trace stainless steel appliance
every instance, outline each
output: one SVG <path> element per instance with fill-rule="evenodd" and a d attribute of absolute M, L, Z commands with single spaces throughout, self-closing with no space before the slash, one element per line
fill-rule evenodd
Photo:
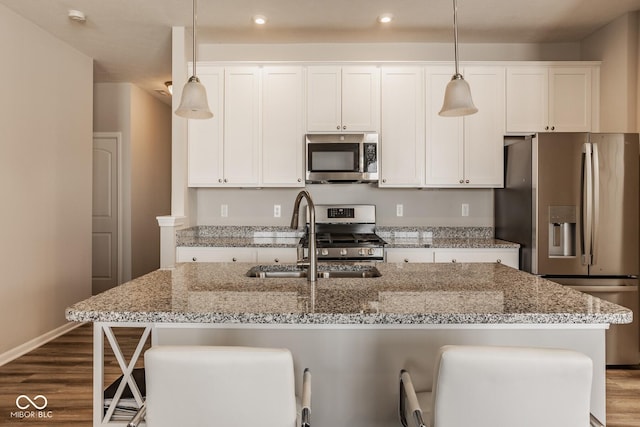
<path fill-rule="evenodd" d="M 639 265 L 639 158 L 640 160 L 638 134 L 561 133 L 543 133 L 535 135 L 505 138 L 505 188 L 494 190 L 495 237 L 521 244 L 520 263 L 521 269 L 632 309 L 634 313 L 634 322 L 629 325 L 613 325 L 607 332 L 607 363 L 611 365 L 638 364 L 640 360 L 639 303 L 638 283 Z"/>
<path fill-rule="evenodd" d="M 386 242 L 375 234 L 375 205 L 315 205 L 316 236 L 318 261 L 382 261 L 384 257 L 384 246 Z M 299 248 L 302 252 L 298 258 L 308 259 L 308 233 L 301 238 Z"/>
<path fill-rule="evenodd" d="M 306 180 L 309 183 L 349 182 L 378 182 L 378 133 L 359 133 L 357 134 L 306 134 L 306 163 L 307 167 Z"/>

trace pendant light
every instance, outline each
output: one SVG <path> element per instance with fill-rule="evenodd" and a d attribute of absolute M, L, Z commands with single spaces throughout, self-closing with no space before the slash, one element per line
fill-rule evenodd
<path fill-rule="evenodd" d="M 457 0 L 453 0 L 454 20 L 454 41 L 455 63 L 455 73 L 446 88 L 443 105 L 439 113 L 440 116 L 463 116 L 476 113 L 478 110 L 473 103 L 469 85 L 459 72 L 458 45 L 457 16 Z"/>
<path fill-rule="evenodd" d="M 200 82 L 197 76 L 196 69 L 197 60 L 196 53 L 196 35 L 197 31 L 196 26 L 196 0 L 193 0 L 193 74 L 183 88 L 180 105 L 175 112 L 178 116 L 184 117 L 190 119 L 207 119 L 213 117 L 213 113 L 210 111 L 205 88 Z"/>

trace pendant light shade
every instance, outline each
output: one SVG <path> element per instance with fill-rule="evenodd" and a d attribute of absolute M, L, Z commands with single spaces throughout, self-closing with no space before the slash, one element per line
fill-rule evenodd
<path fill-rule="evenodd" d="M 179 116 L 190 119 L 207 119 L 213 117 L 213 113 L 210 111 L 205 88 L 200 82 L 197 76 L 196 69 L 197 60 L 196 53 L 196 0 L 193 0 L 193 74 L 183 88 L 180 105 L 175 112 Z"/>
<path fill-rule="evenodd" d="M 457 116 L 463 116 L 473 114 L 478 111 L 473 102 L 469 85 L 459 72 L 458 43 L 457 18 L 457 1 L 453 0 L 454 20 L 454 42 L 455 64 L 455 73 L 446 88 L 443 105 L 439 113 L 440 116 L 452 117 Z"/>
<path fill-rule="evenodd" d="M 477 108 L 473 103 L 469 85 L 460 74 L 455 74 L 447 85 L 445 92 L 443 105 L 439 115 L 444 116 L 462 116 L 474 114 L 479 110 Z"/>
<path fill-rule="evenodd" d="M 213 117 L 213 113 L 209 109 L 205 86 L 201 84 L 199 79 L 195 75 L 190 78 L 183 88 L 180 105 L 175 112 L 178 116 L 194 119 L 207 119 Z"/>

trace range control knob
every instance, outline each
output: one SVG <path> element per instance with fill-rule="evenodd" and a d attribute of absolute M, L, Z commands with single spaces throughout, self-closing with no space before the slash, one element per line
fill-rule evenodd
<path fill-rule="evenodd" d="M 341 249 L 340 251 L 340 255 L 342 256 L 346 256 L 347 254 L 347 249 Z"/>
<path fill-rule="evenodd" d="M 359 248 L 359 252 L 358 250 L 359 255 L 364 256 L 368 254 L 368 252 L 366 248 L 361 248 L 360 250 Z"/>
<path fill-rule="evenodd" d="M 322 249 L 321 250 L 321 255 L 326 256 L 330 253 L 329 252 L 328 249 L 324 248 Z"/>

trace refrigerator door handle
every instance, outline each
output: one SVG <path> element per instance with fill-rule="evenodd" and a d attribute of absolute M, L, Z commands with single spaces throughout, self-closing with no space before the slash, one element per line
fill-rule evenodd
<path fill-rule="evenodd" d="M 582 265 L 591 265 L 592 229 L 592 167 L 591 144 L 586 142 L 583 146 L 582 175 L 582 180 L 581 184 L 582 188 L 581 230 L 581 241 Z"/>
<path fill-rule="evenodd" d="M 593 167 L 592 180 L 593 199 L 592 236 L 591 247 L 592 257 L 591 264 L 597 264 L 598 233 L 600 214 L 600 195 L 599 162 L 599 158 L 598 147 L 596 143 L 592 143 L 592 169 Z"/>

